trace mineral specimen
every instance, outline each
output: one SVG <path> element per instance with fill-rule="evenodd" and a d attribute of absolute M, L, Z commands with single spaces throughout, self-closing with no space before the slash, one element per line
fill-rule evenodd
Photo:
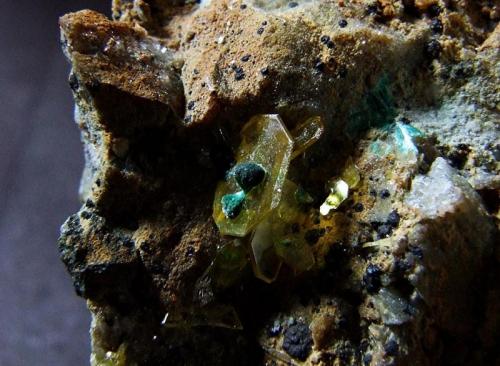
<path fill-rule="evenodd" d="M 91 365 L 495 365 L 500 327 L 499 253 L 498 240 L 500 190 L 499 93 L 500 8 L 494 1 L 434 0 L 281 1 L 241 0 L 112 0 L 112 19 L 86 9 L 60 18 L 62 48 L 71 64 L 70 84 L 75 101 L 75 119 L 83 137 L 85 162 L 80 188 L 81 208 L 62 225 L 59 247 L 78 294 L 86 299 L 91 315 Z"/>
<path fill-rule="evenodd" d="M 213 210 L 214 219 L 219 229 L 221 234 L 242 237 L 248 234 L 272 210 L 279 204 L 281 198 L 280 191 L 287 173 L 294 141 L 278 115 L 263 115 L 253 117 L 243 128 L 241 132 L 242 141 L 236 154 L 237 165 L 227 176 L 226 180 L 218 185 L 216 190 Z M 242 192 L 234 193 L 240 189 L 248 190 L 244 202 Z M 260 179 L 252 179 L 250 169 Z M 259 180 L 259 186 L 250 191 L 250 187 L 256 185 Z"/>

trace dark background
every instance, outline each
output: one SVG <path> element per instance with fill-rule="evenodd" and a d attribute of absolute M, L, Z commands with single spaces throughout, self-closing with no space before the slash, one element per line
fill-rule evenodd
<path fill-rule="evenodd" d="M 83 300 L 75 295 L 70 278 L 59 259 L 57 244 L 60 226 L 67 217 L 78 209 L 78 184 L 83 162 L 78 130 L 73 121 L 73 103 L 67 81 L 69 65 L 63 56 L 59 44 L 58 17 L 67 12 L 88 8 L 98 10 L 109 15 L 110 0 L 0 0 L 0 246 L 0 366 L 88 365 L 90 348 L 88 331 L 90 319 Z"/>

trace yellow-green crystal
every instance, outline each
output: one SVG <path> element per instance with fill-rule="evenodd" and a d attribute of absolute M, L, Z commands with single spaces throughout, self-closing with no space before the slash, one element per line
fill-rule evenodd
<path fill-rule="evenodd" d="M 320 213 L 323 215 L 327 215 L 332 209 L 334 210 L 338 208 L 342 202 L 346 200 L 348 196 L 349 187 L 347 183 L 341 179 L 337 179 L 329 183 L 330 194 L 320 208 Z"/>
<path fill-rule="evenodd" d="M 225 215 L 222 208 L 222 197 L 228 194 L 233 194 L 241 189 L 236 180 L 234 174 L 228 174 L 226 181 L 220 182 L 217 187 L 214 201 L 213 216 L 221 234 L 242 237 L 250 233 L 260 221 L 261 221 L 280 203 L 282 187 L 289 166 L 293 145 L 293 141 L 282 121 L 278 115 L 258 115 L 251 118 L 249 122 L 243 127 L 241 134 L 242 141 L 236 155 L 237 164 L 252 163 L 260 165 L 266 171 L 266 176 L 263 182 L 249 191 L 246 195 L 245 202 L 240 213 L 235 218 L 230 218 Z"/>
<path fill-rule="evenodd" d="M 315 116 L 308 119 L 299 125 L 294 129 L 290 132 L 294 141 L 294 149 L 291 158 L 292 160 L 301 154 L 312 145 L 319 140 L 322 135 L 324 131 L 324 125 L 320 116 Z"/>
<path fill-rule="evenodd" d="M 359 171 L 355 164 L 353 162 L 351 158 L 348 158 L 347 162 L 341 175 L 341 179 L 346 182 L 349 187 L 349 189 L 353 189 L 357 188 L 359 184 L 361 179 Z"/>
<path fill-rule="evenodd" d="M 296 199 L 296 194 L 298 187 L 292 182 L 288 180 L 284 183 L 282 201 L 270 218 L 272 226 L 272 237 L 277 255 L 296 272 L 302 272 L 311 268 L 315 264 L 315 259 L 311 249 L 304 237 L 304 233 L 299 228 L 304 223 L 306 216 L 301 209 L 301 205 Z"/>

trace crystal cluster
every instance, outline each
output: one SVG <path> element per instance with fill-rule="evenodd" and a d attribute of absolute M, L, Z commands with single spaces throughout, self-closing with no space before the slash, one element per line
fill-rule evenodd
<path fill-rule="evenodd" d="M 295 183 L 286 179 L 288 168 L 292 159 L 300 155 L 320 138 L 324 128 L 320 117 L 311 117 L 289 132 L 278 115 L 256 115 L 241 130 L 241 143 L 236 154 L 236 164 L 226 175 L 226 179 L 218 184 L 214 198 L 213 217 L 222 235 L 244 237 L 250 234 L 250 243 L 255 276 L 267 282 L 272 282 L 276 277 L 283 261 L 297 272 L 301 272 L 311 268 L 315 260 L 311 249 L 297 228 L 306 218 L 301 209 L 298 196 L 306 196 Z M 220 255 L 225 255 L 221 250 Z"/>

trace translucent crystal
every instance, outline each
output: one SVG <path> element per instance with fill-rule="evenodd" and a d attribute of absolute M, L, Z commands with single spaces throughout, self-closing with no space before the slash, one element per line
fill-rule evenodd
<path fill-rule="evenodd" d="M 257 226 L 252 238 L 251 243 L 254 273 L 256 277 L 266 282 L 271 283 L 276 279 L 282 264 L 282 259 L 277 256 L 274 246 L 274 243 L 272 235 L 272 225 L 271 220 L 266 219 Z"/>
<path fill-rule="evenodd" d="M 238 240 L 234 240 L 225 244 L 218 249 L 216 256 L 209 268 L 208 274 L 212 280 L 215 287 L 218 288 L 225 288 L 231 286 L 240 276 L 243 269 L 248 264 L 247 251 L 244 245 Z"/>
<path fill-rule="evenodd" d="M 349 188 L 348 184 L 342 179 L 338 179 L 333 181 L 329 184 L 330 191 L 329 195 L 325 201 L 320 207 L 320 213 L 323 215 L 327 215 L 332 209 L 334 210 L 338 208 L 342 202 L 346 200 L 348 196 Z"/>
<path fill-rule="evenodd" d="M 359 171 L 355 164 L 353 162 L 351 158 L 349 157 L 343 171 L 341 175 L 341 179 L 346 182 L 349 187 L 349 189 L 354 189 L 358 187 L 361 178 L 360 177 Z"/>
<path fill-rule="evenodd" d="M 400 325 L 410 320 L 411 316 L 409 313 L 409 305 L 406 300 L 390 289 L 382 288 L 378 294 L 374 295 L 373 300 L 374 305 L 381 317 L 383 322 L 388 325 Z"/>
<path fill-rule="evenodd" d="M 290 132 L 294 141 L 294 149 L 291 158 L 292 160 L 301 154 L 313 144 L 320 139 L 324 131 L 324 125 L 320 116 L 315 116 L 308 119 L 302 123 Z"/>
<path fill-rule="evenodd" d="M 311 248 L 308 244 L 304 237 L 304 233 L 300 231 L 300 227 L 306 219 L 306 216 L 302 210 L 301 205 L 296 199 L 298 188 L 293 182 L 288 180 L 284 183 L 282 200 L 280 204 L 272 214 L 270 218 L 272 228 L 271 233 L 276 251 L 279 257 L 296 272 L 300 272 L 308 270 L 314 265 L 315 261 Z"/>
<path fill-rule="evenodd" d="M 297 273 L 310 269 L 314 265 L 315 261 L 311 248 L 305 240 L 303 234 L 299 229 L 306 219 L 306 215 L 302 211 L 300 202 L 296 199 L 299 188 L 292 182 L 286 179 L 283 189 L 282 199 L 279 205 L 263 222 L 258 225 L 252 240 L 252 248 L 254 256 L 254 269 L 256 277 L 260 278 L 268 282 L 272 282 L 278 274 L 283 261 Z"/>
<path fill-rule="evenodd" d="M 289 166 L 293 145 L 293 141 L 286 128 L 278 115 L 256 115 L 243 128 L 241 134 L 242 141 L 236 155 L 237 164 L 251 163 L 260 165 L 266 172 L 264 180 L 257 186 L 250 190 L 247 194 L 239 214 L 231 218 L 224 213 L 222 199 L 226 195 L 231 195 L 241 190 L 234 174 L 228 174 L 227 179 L 218 184 L 214 200 L 213 217 L 222 235 L 229 235 L 241 237 L 245 236 L 280 203 L 282 187 Z"/>

